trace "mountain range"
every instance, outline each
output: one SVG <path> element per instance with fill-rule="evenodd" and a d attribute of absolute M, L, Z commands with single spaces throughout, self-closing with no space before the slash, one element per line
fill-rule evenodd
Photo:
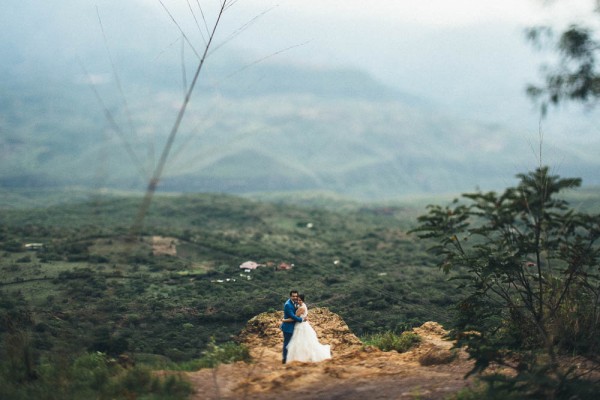
<path fill-rule="evenodd" d="M 239 54 L 230 53 L 212 64 L 208 61 L 169 154 L 158 190 L 178 192 L 220 192 L 242 194 L 272 192 L 326 191 L 357 199 L 381 200 L 422 193 L 442 193 L 501 189 L 514 183 L 514 174 L 531 170 L 540 164 L 540 143 L 543 163 L 548 160 L 559 175 L 583 177 L 585 184 L 600 185 L 597 173 L 600 162 L 596 157 L 600 144 L 557 144 L 529 132 L 521 132 L 504 124 L 476 121 L 449 114 L 435 104 L 387 86 L 358 70 L 274 62 L 255 63 Z M 62 70 L 56 66 L 29 73 L 14 66 L 3 68 L 0 103 L 0 188 L 50 188 L 73 187 L 143 190 L 155 168 L 184 96 L 184 87 L 193 71 L 180 72 L 182 63 L 158 60 L 148 64 L 145 54 L 132 54 L 120 61 L 128 67 L 120 74 L 107 68 L 96 74 L 70 66 Z"/>

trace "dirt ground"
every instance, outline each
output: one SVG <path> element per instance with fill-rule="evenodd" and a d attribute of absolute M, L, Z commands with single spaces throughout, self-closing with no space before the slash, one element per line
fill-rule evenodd
<path fill-rule="evenodd" d="M 413 330 L 422 337 L 422 343 L 405 353 L 383 352 L 375 348 L 364 346 L 339 316 L 323 308 L 311 309 L 309 319 L 322 343 L 331 345 L 332 359 L 317 363 L 292 362 L 287 364 L 281 364 L 282 332 L 278 329 L 283 312 L 263 313 L 250 320 L 238 338 L 249 347 L 254 362 L 247 364 L 242 362 L 186 373 L 196 390 L 193 399 L 199 400 L 228 399 L 277 399 L 288 398 L 296 400 L 321 399 L 368 400 L 383 399 L 445 399 L 473 382 L 463 378 L 473 365 L 464 351 L 451 350 L 453 343 L 444 338 L 446 331 L 436 322 L 428 322 Z"/>
<path fill-rule="evenodd" d="M 177 251 L 176 247 L 177 243 L 177 239 L 170 237 L 152 236 L 151 241 L 153 253 L 154 256 L 161 255 L 170 255 L 174 256 L 177 255 Z"/>

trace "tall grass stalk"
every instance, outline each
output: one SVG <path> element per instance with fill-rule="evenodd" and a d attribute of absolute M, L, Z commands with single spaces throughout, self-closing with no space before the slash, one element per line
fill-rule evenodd
<path fill-rule="evenodd" d="M 217 17 L 204 48 L 204 51 L 198 63 L 194 76 L 188 89 L 182 104 L 180 107 L 174 123 L 155 170 L 147 186 L 146 192 L 133 223 L 130 232 L 130 236 L 133 237 L 141 230 L 143 220 L 148 210 L 160 179 L 169 154 L 174 141 L 184 116 L 191 97 L 203 67 L 209 50 L 222 17 L 227 6 L 228 1 L 224 0 L 221 4 Z"/>

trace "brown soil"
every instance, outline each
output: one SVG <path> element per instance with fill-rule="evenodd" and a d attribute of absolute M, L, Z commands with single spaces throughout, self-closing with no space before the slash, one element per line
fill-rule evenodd
<path fill-rule="evenodd" d="M 174 256 L 177 255 L 176 244 L 177 246 L 177 239 L 172 237 L 152 236 L 152 245 L 153 255 L 157 256 L 158 255 L 170 255 Z"/>
<path fill-rule="evenodd" d="M 281 361 L 282 334 L 279 328 L 282 312 L 263 313 L 250 320 L 237 339 L 249 347 L 254 362 L 247 364 L 242 362 L 186 373 L 196 390 L 193 399 L 201 400 L 224 399 L 277 399 L 288 398 L 296 400 L 319 399 L 369 400 L 380 399 L 445 399 L 471 383 L 463 377 L 473 367 L 464 351 L 452 350 L 453 343 L 445 339 L 446 331 L 436 322 L 428 322 L 413 330 L 423 339 L 419 345 L 404 353 L 384 352 L 372 347 L 364 346 L 339 316 L 324 308 L 311 309 L 310 322 L 315 329 L 322 343 L 332 345 L 332 359 L 317 363 L 307 363 L 293 362 L 283 365 Z"/>

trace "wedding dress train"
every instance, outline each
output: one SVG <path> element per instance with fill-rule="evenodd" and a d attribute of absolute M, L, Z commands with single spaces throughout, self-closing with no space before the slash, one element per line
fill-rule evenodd
<path fill-rule="evenodd" d="M 324 345 L 319 342 L 315 331 L 307 320 L 306 322 L 296 323 L 294 327 L 294 331 L 290 342 L 287 347 L 287 362 L 293 361 L 310 362 L 318 362 L 331 358 L 331 354 L 330 345 Z M 308 310 L 305 303 L 301 306 L 306 308 L 301 316 L 304 318 L 308 315 Z"/>

